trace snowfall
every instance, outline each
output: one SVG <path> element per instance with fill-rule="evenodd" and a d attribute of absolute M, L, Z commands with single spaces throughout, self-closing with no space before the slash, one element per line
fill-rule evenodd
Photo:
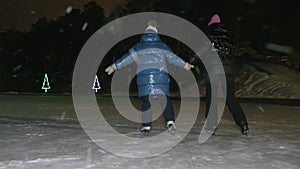
<path fill-rule="evenodd" d="M 203 143 L 199 143 L 198 138 L 204 122 L 204 103 L 201 104 L 196 121 L 191 130 L 181 142 L 171 149 L 159 155 L 147 158 L 134 158 L 118 156 L 104 149 L 93 141 L 85 132 L 79 122 L 75 112 L 72 100 L 72 96 L 47 94 L 29 95 L 1 95 L 0 96 L 0 169 L 83 169 L 87 168 L 108 169 L 142 169 L 198 169 L 292 169 L 300 169 L 300 107 L 257 103 L 241 103 L 248 118 L 250 131 L 249 136 L 243 136 L 239 128 L 235 125 L 232 117 L 226 107 L 216 134 Z M 101 111 L 109 123 L 119 132 L 134 137 L 140 137 L 138 131 L 140 124 L 128 122 L 114 108 L 113 103 L 109 97 L 97 97 Z M 153 122 L 153 129 L 150 133 L 149 137 L 166 130 L 162 117 Z M 176 113 L 181 105 L 178 100 L 172 100 Z M 140 107 L 140 102 L 136 97 L 130 100 L 136 107 Z M 188 117 L 189 112 L 185 112 Z M 118 147 L 122 152 L 122 147 Z M 158 141 L 157 145 L 162 144 Z"/>

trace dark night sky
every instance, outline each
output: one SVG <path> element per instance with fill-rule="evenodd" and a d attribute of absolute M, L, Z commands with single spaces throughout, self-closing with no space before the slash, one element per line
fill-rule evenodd
<path fill-rule="evenodd" d="M 14 27 L 17 29 L 27 29 L 31 27 L 31 24 L 36 22 L 36 20 L 44 16 L 48 18 L 48 19 L 52 19 L 58 16 L 64 15 L 66 10 L 68 6 L 72 6 L 74 8 L 81 8 L 90 1 L 88 0 L 2 0 L 0 10 L 0 28 L 7 28 Z M 129 0 L 94 0 L 104 8 L 104 12 L 108 15 L 113 11 L 117 11 L 120 6 L 125 6 Z"/>
<path fill-rule="evenodd" d="M 0 10 L 0 28 L 14 27 L 18 29 L 30 28 L 31 24 L 36 22 L 36 20 L 44 16 L 51 19 L 65 14 L 65 11 L 68 6 L 72 6 L 74 8 L 81 8 L 91 0 L 2 0 Z M 269 20 L 275 19 L 279 17 L 286 16 L 285 20 L 289 21 L 291 17 L 295 17 L 291 11 L 298 11 L 299 3 L 298 1 L 290 0 L 283 1 L 275 0 L 209 0 L 203 1 L 185 0 L 180 2 L 178 9 L 186 7 L 190 8 L 186 10 L 193 8 L 199 8 L 200 11 L 206 8 L 216 12 L 223 12 L 223 14 L 228 16 L 240 14 L 241 15 L 251 15 L 254 13 L 258 13 L 258 19 L 265 16 Z M 109 13 L 119 11 L 120 7 L 126 6 L 126 4 L 133 0 L 93 0 L 102 6 L 106 15 L 111 14 Z M 174 2 L 168 1 L 167 5 L 170 6 Z M 161 0 L 160 4 L 165 4 L 166 0 Z M 278 25 L 286 23 L 283 19 Z M 264 7 L 261 9 L 255 9 L 257 5 L 258 8 Z M 227 4 L 234 4 L 234 6 L 230 6 Z"/>
<path fill-rule="evenodd" d="M 211 16 L 213 12 L 218 12 L 227 24 L 227 26 L 235 29 L 236 27 L 237 18 L 241 18 L 241 26 L 250 34 L 252 33 L 258 36 L 267 36 L 270 40 L 274 39 L 288 45 L 298 46 L 299 42 L 299 38 L 297 38 L 300 33 L 299 20 L 300 22 L 299 8 L 299 1 L 291 0 L 279 1 L 281 0 L 207 0 L 203 1 L 197 0 L 184 0 L 175 2 L 170 0 L 160 0 L 158 4 L 160 5 L 171 6 L 175 4 L 175 8 L 179 8 L 199 13 L 206 19 Z M 0 29 L 14 28 L 20 30 L 27 30 L 40 18 L 45 16 L 49 20 L 64 15 L 67 8 L 69 6 L 82 9 L 84 5 L 90 1 L 88 0 L 2 0 L 0 10 Z M 94 0 L 103 8 L 106 15 L 113 13 L 117 13 L 129 2 L 134 0 Z"/>
<path fill-rule="evenodd" d="M 51 19 L 64 14 L 66 9 L 69 5 L 75 8 L 81 8 L 91 0 L 2 0 L 0 10 L 0 28 L 7 27 L 15 26 L 17 28 L 27 28 L 39 18 L 44 16 Z M 299 8 L 297 1 L 291 0 L 282 1 L 274 0 L 205 0 L 207 1 L 196 2 L 200 10 L 206 7 L 211 9 L 216 7 L 217 5 L 220 11 L 224 11 L 228 14 L 233 14 L 239 11 L 239 9 L 242 14 L 244 9 L 259 4 L 266 4 L 264 7 L 264 13 L 269 17 L 277 17 L 277 15 L 285 15 L 285 13 L 289 13 L 290 9 L 294 10 Z M 112 12 L 116 12 L 120 7 L 125 5 L 132 0 L 94 0 L 103 7 L 106 14 L 110 14 Z M 186 6 L 193 8 L 196 6 L 194 5 L 189 5 L 192 0 L 188 1 L 180 1 L 180 8 Z M 229 2 L 234 2 L 235 6 L 228 6 Z M 246 5 L 242 7 L 240 5 L 243 1 Z M 165 0 L 161 0 L 161 4 L 163 4 Z"/>

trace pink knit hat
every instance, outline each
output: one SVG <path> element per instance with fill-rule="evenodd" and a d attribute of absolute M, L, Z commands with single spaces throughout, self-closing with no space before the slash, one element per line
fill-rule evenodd
<path fill-rule="evenodd" d="M 217 14 L 213 15 L 213 16 L 208 24 L 209 27 L 211 24 L 217 23 L 221 23 L 221 22 L 220 18 L 218 14 Z"/>

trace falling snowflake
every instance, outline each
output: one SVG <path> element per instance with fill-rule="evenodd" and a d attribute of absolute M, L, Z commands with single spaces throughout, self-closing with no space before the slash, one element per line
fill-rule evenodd
<path fill-rule="evenodd" d="M 13 72 L 15 72 L 22 68 L 24 66 L 21 65 L 19 65 L 13 68 Z"/>
<path fill-rule="evenodd" d="M 201 21 L 202 21 L 206 18 L 203 17 L 200 17 L 196 20 Z"/>
<path fill-rule="evenodd" d="M 179 14 L 184 14 L 188 11 L 185 10 L 183 10 L 179 12 L 181 13 Z"/>
<path fill-rule="evenodd" d="M 71 12 L 73 8 L 72 7 L 72 6 L 68 6 L 65 12 L 66 12 L 66 14 L 72 13 Z"/>
<path fill-rule="evenodd" d="M 260 106 L 258 106 L 258 108 L 261 112 L 265 112 L 265 110 Z"/>
<path fill-rule="evenodd" d="M 89 23 L 85 22 L 82 27 L 82 31 L 85 31 L 88 25 L 88 24 Z"/>
<path fill-rule="evenodd" d="M 246 2 L 251 3 L 255 3 L 257 1 L 255 0 L 243 0 Z"/>

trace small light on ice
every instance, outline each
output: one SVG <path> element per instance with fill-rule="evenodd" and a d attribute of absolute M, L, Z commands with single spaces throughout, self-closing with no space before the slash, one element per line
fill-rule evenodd
<path fill-rule="evenodd" d="M 94 164 L 91 164 L 87 165 L 87 168 L 91 168 L 97 166 Z"/>
<path fill-rule="evenodd" d="M 65 116 L 67 112 L 65 111 L 63 112 L 62 113 L 60 119 L 60 120 L 64 120 L 65 118 Z"/>
<path fill-rule="evenodd" d="M 86 160 L 87 164 L 87 168 L 93 167 L 95 165 L 91 164 L 92 162 L 92 148 L 88 148 L 87 151 L 87 160 L 86 158 L 87 162 Z"/>
<path fill-rule="evenodd" d="M 98 149 L 98 153 L 99 152 L 103 154 L 107 154 L 106 153 L 104 150 Z"/>

